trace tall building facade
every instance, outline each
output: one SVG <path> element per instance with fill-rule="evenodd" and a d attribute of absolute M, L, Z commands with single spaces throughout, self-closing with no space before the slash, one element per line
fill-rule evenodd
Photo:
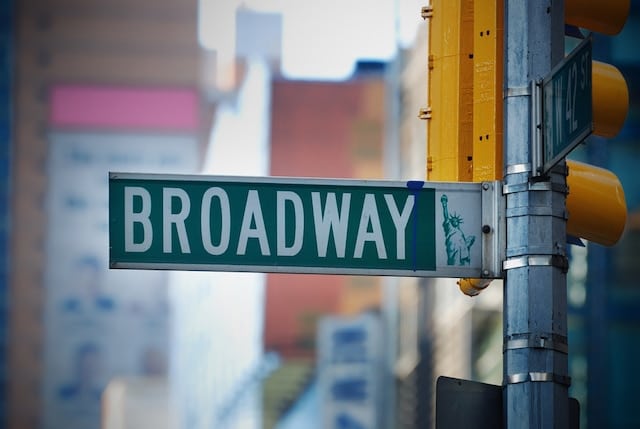
<path fill-rule="evenodd" d="M 144 0 L 103 2 L 97 1 L 56 0 L 15 2 L 15 105 L 11 213 L 13 217 L 10 249 L 8 367 L 8 428 L 75 427 L 100 427 L 100 392 L 108 380 L 115 375 L 160 374 L 165 372 L 168 329 L 168 303 L 165 274 L 134 272 L 112 272 L 108 271 L 107 174 L 109 170 L 187 172 L 197 167 L 204 127 L 200 82 L 201 53 L 197 41 L 197 0 L 168 0 L 159 2 Z"/>
<path fill-rule="evenodd" d="M 276 356 L 264 353 L 263 337 L 266 274 L 260 273 L 238 273 L 176 272 L 170 276 L 170 294 L 173 312 L 171 339 L 170 379 L 171 397 L 176 428 L 234 428 L 257 429 L 263 427 L 262 399 L 263 395 L 262 382 L 278 363 Z M 270 118 L 272 75 L 279 68 L 282 27 L 282 18 L 279 14 L 258 12 L 240 6 L 235 12 L 235 31 L 230 30 L 227 42 L 235 40 L 234 68 L 239 72 L 233 82 L 219 82 L 210 95 L 219 97 L 209 138 L 209 143 L 200 172 L 209 175 L 263 176 L 268 174 L 270 154 Z M 229 4 L 209 3 L 220 12 L 216 18 L 219 22 Z M 232 83 L 234 90 L 225 86 Z M 225 40 L 218 38 L 221 45 Z"/>
<path fill-rule="evenodd" d="M 263 352 L 264 301 L 265 273 L 207 272 L 177 272 L 171 275 L 170 294 L 174 312 L 171 337 L 170 383 L 175 410 L 176 428 L 215 428 L 220 427 L 258 429 L 262 427 L 262 381 L 276 363 Z M 211 134 L 211 141 L 201 172 L 208 175 L 266 176 L 269 156 L 268 128 L 271 73 L 264 60 L 252 60 L 247 63 L 245 78 L 234 97 L 219 104 Z"/>

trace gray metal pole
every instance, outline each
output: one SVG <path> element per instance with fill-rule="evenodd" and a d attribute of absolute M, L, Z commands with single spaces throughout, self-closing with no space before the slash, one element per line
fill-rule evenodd
<path fill-rule="evenodd" d="M 504 265 L 506 276 L 504 291 L 504 414 L 506 428 L 567 428 L 569 423 L 568 410 L 568 383 L 566 276 L 566 218 L 565 213 L 566 177 L 564 164 L 554 170 L 548 178 L 538 181 L 532 180 L 532 141 L 537 131 L 536 122 L 532 117 L 532 106 L 535 92 L 530 83 L 544 77 L 563 56 L 563 0 L 505 0 L 505 65 L 504 112 L 505 168 L 504 191 L 506 195 L 507 253 Z"/>

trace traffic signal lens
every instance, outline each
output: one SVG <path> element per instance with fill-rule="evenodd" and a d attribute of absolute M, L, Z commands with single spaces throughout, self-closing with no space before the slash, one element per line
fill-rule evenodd
<path fill-rule="evenodd" d="M 614 245 L 622 235 L 626 222 L 627 210 L 623 188 L 617 177 L 610 171 L 587 164 L 574 161 L 567 161 L 569 172 L 567 179 L 569 190 L 566 203 L 568 213 L 567 234 L 608 246 Z"/>
<path fill-rule="evenodd" d="M 627 85 L 624 78 L 619 70 L 612 65 L 596 61 L 592 62 L 592 86 L 593 112 L 594 134 L 607 138 L 615 137 L 621 129 L 627 116 L 629 103 L 629 97 Z"/>

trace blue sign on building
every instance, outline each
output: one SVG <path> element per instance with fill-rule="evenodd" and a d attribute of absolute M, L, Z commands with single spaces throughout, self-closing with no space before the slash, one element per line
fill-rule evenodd
<path fill-rule="evenodd" d="M 378 316 L 371 314 L 364 314 L 354 318 L 327 317 L 320 322 L 318 336 L 318 367 L 320 394 L 324 428 L 337 429 L 378 429 L 381 418 L 382 370 L 382 351 L 381 324 Z"/>

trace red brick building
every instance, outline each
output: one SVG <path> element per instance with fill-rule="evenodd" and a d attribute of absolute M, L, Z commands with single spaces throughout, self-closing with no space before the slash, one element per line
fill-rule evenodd
<path fill-rule="evenodd" d="M 275 80 L 272 89 L 271 146 L 271 175 L 280 176 L 379 179 L 383 174 L 383 148 L 385 108 L 385 86 L 382 74 L 359 77 L 357 72 L 353 79 L 343 82 L 315 82 Z M 266 294 L 265 348 L 280 351 L 285 357 L 312 356 L 315 346 L 316 319 L 324 314 L 355 314 L 366 308 L 379 307 L 380 295 L 379 280 L 373 277 L 316 275 L 268 274 Z"/>

